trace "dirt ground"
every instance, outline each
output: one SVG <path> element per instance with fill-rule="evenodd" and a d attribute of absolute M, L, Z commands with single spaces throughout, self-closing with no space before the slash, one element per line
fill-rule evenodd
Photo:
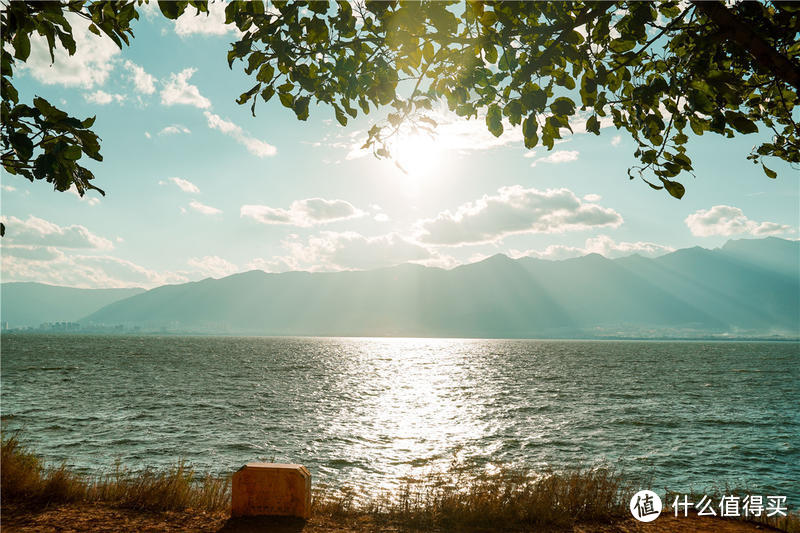
<path fill-rule="evenodd" d="M 370 521 L 356 522 L 339 522 L 325 518 L 315 517 L 308 521 L 272 519 L 268 518 L 232 519 L 226 514 L 212 514 L 201 512 L 173 512 L 157 513 L 124 509 L 118 509 L 96 504 L 72 504 L 52 506 L 44 509 L 32 509 L 12 504 L 4 504 L 0 512 L 0 528 L 5 533 L 30 533 L 117 532 L 206 532 L 249 533 L 254 532 L 295 533 L 386 533 L 404 531 L 396 526 L 376 524 Z M 687 518 L 663 515 L 652 523 L 640 523 L 632 518 L 612 524 L 576 525 L 572 533 L 692 533 L 696 532 L 749 533 L 760 531 L 778 531 L 763 525 L 715 518 L 691 516 Z"/>

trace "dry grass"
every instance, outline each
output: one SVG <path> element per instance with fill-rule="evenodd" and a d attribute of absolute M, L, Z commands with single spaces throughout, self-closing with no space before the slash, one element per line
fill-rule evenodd
<path fill-rule="evenodd" d="M 311 515 L 339 524 L 371 523 L 418 531 L 531 530 L 567 529 L 577 523 L 598 524 L 628 518 L 627 501 L 634 488 L 624 476 L 610 469 L 596 468 L 563 473 L 538 474 L 517 470 L 502 470 L 496 473 L 478 475 L 455 467 L 447 472 L 429 475 L 419 479 L 406 479 L 399 489 L 371 498 L 358 498 L 356 490 L 315 488 Z M 192 469 L 182 462 L 165 473 L 153 471 L 130 472 L 117 465 L 110 474 L 94 478 L 78 476 L 64 466 L 46 467 L 37 456 L 24 448 L 15 434 L 9 437 L 2 437 L 2 454 L 0 458 L 0 490 L 4 502 L 21 502 L 27 505 L 44 505 L 75 502 L 100 502 L 118 507 L 151 511 L 194 511 L 221 512 L 230 510 L 230 478 L 197 477 Z M 760 522 L 790 533 L 800 533 L 800 516 L 793 512 L 787 517 L 761 517 Z M 673 501 L 668 492 L 665 503 Z M 726 494 L 737 494 L 727 489 Z"/>
<path fill-rule="evenodd" d="M 4 499 L 17 500 L 22 500 L 34 503 L 69 502 L 80 500 L 84 498 L 86 493 L 86 485 L 82 479 L 68 471 L 64 465 L 57 468 L 45 468 L 41 460 L 35 455 L 22 447 L 16 435 L 6 438 L 2 437 L 2 450 L 0 454 L 0 491 Z"/>
<path fill-rule="evenodd" d="M 527 472 L 504 470 L 494 474 L 443 473 L 429 476 L 424 479 L 408 479 L 399 491 L 383 495 L 365 502 L 357 502 L 352 491 L 340 491 L 328 496 L 322 491 L 315 494 L 313 509 L 314 513 L 341 519 L 366 516 L 375 521 L 424 530 L 441 528 L 447 530 L 476 529 L 526 529 L 534 527 L 568 527 L 578 522 L 592 523 L 607 522 L 623 517 L 627 511 L 622 496 L 625 485 L 621 476 L 610 470 L 601 468 L 576 471 L 570 473 L 537 475 Z"/>
<path fill-rule="evenodd" d="M 2 454 L 0 458 L 0 489 L 4 500 L 25 502 L 31 504 L 44 504 L 83 501 L 105 502 L 120 507 L 144 510 L 159 511 L 194 509 L 209 511 L 222 511 L 230 508 L 230 480 L 207 476 L 198 480 L 193 470 L 182 462 L 167 472 L 157 472 L 150 470 L 133 473 L 123 469 L 118 465 L 111 474 L 97 478 L 83 477 L 69 472 L 65 465 L 47 468 L 40 459 L 21 445 L 15 434 L 9 437 L 2 437 Z"/>

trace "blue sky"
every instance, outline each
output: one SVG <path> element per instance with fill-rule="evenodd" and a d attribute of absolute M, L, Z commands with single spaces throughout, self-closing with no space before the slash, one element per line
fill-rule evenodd
<path fill-rule="evenodd" d="M 551 150 L 525 150 L 519 129 L 509 128 L 499 140 L 487 133 L 483 120 L 461 121 L 440 108 L 434 115 L 440 123 L 436 139 L 406 135 L 394 148 L 407 173 L 358 149 L 370 125 L 385 116 L 379 111 L 340 127 L 328 108 L 312 106 L 308 122 L 300 122 L 276 101 L 258 104 L 256 117 L 234 99 L 253 85 L 237 63 L 230 71 L 225 55 L 236 34 L 224 25 L 219 3 L 209 17 L 186 15 L 175 23 L 148 7 L 135 25 L 132 45 L 121 50 L 75 23 L 78 51 L 74 57 L 58 56 L 53 67 L 42 41 L 35 42 L 27 65 L 16 72 L 15 81 L 24 101 L 41 94 L 77 117 L 96 115 L 104 162 L 87 164 L 106 196 L 54 192 L 48 184 L 2 174 L 2 215 L 8 231 L 2 242 L 2 281 L 34 281 L 80 287 L 156 286 L 261 269 L 268 271 L 365 269 L 412 261 L 447 268 L 499 253 L 557 259 L 597 252 L 612 258 L 634 253 L 653 256 L 688 246 L 718 247 L 730 238 L 779 237 L 798 239 L 800 182 L 796 170 L 778 161 L 769 162 L 779 178 L 771 181 L 745 157 L 767 135 L 762 133 L 729 139 L 710 134 L 689 142 L 697 177 L 682 176 L 688 194 L 679 201 L 625 176 L 633 163 L 634 141 L 612 127 L 604 127 L 600 136 L 578 133 Z"/>

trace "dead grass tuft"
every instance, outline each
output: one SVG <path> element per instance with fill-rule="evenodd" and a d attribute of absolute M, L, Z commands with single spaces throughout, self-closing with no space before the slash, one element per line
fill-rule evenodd
<path fill-rule="evenodd" d="M 21 501 L 32 504 L 44 504 L 83 501 L 102 501 L 119 507 L 155 511 L 175 511 L 194 509 L 213 512 L 228 510 L 230 503 L 230 479 L 208 476 L 198 479 L 193 469 L 182 462 L 167 472 L 157 472 L 149 469 L 141 472 L 130 472 L 117 465 L 111 474 L 95 478 L 82 477 L 70 472 L 64 465 L 54 468 L 45 467 L 41 459 L 20 444 L 18 434 L 3 438 L 0 477 L 0 488 L 4 500 Z"/>
<path fill-rule="evenodd" d="M 341 491 L 328 495 L 321 491 L 315 494 L 313 513 L 342 519 L 360 515 L 369 517 L 375 521 L 424 530 L 440 528 L 455 529 L 497 528 L 501 524 L 503 528 L 516 529 L 536 527 L 567 527 L 579 522 L 606 522 L 625 516 L 626 508 L 621 495 L 625 486 L 621 476 L 610 469 L 596 468 L 561 474 L 551 473 L 544 475 L 521 471 L 503 470 L 494 474 L 471 475 L 466 473 L 442 473 L 428 476 L 424 479 L 407 479 L 399 491 L 383 495 L 362 503 L 356 500 L 354 491 Z"/>

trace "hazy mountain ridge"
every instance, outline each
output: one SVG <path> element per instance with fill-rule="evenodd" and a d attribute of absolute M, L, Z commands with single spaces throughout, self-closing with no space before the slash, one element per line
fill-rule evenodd
<path fill-rule="evenodd" d="M 0 320 L 10 327 L 32 327 L 48 322 L 70 322 L 75 321 L 113 302 L 145 292 L 144 288 L 114 289 L 83 289 L 50 285 L 32 282 L 9 282 L 0 284 Z"/>
<path fill-rule="evenodd" d="M 502 255 L 448 270 L 407 265 L 369 271 L 325 273 L 290 272 L 276 275 L 254 270 L 224 278 L 160 287 L 110 304 L 84 318 L 85 323 L 123 324 L 148 330 L 275 335 L 358 335 L 512 337 L 621 335 L 626 336 L 658 336 L 718 334 L 799 336 L 800 322 L 800 242 L 769 238 L 758 240 L 730 241 L 720 249 L 688 248 L 653 259 L 634 256 L 613 260 L 594 254 L 562 261 L 547 261 L 529 258 L 514 260 Z"/>

